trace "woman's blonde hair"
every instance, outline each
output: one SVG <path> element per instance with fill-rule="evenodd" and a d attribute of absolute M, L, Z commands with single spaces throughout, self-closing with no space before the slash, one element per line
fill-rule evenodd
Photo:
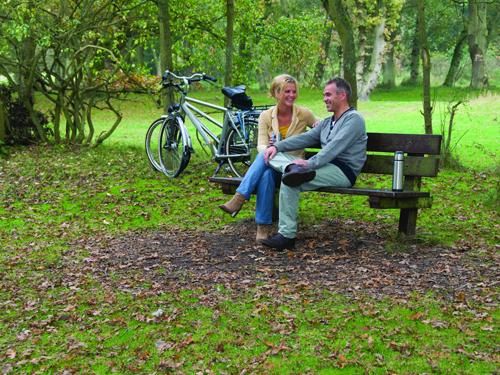
<path fill-rule="evenodd" d="M 274 78 L 271 83 L 269 91 L 270 96 L 276 99 L 278 94 L 283 90 L 286 84 L 290 84 L 291 83 L 295 85 L 297 93 L 298 95 L 298 89 L 299 89 L 297 80 L 293 77 L 287 74 L 282 74 L 275 77 Z"/>

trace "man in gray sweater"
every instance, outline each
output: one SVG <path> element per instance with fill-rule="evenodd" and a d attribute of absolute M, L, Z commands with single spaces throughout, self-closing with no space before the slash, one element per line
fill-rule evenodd
<path fill-rule="evenodd" d="M 297 229 L 297 215 L 300 191 L 315 190 L 322 187 L 352 187 L 366 160 L 366 148 L 367 138 L 364 119 L 355 109 L 349 106 L 349 101 L 351 94 L 351 88 L 348 82 L 341 78 L 332 78 L 325 86 L 323 93 L 323 99 L 328 111 L 333 112 L 333 116 L 323 120 L 308 132 L 297 135 L 276 143 L 265 150 L 264 159 L 276 170 L 283 173 L 279 199 L 279 224 L 278 233 L 263 241 L 264 245 L 280 251 L 294 248 Z M 322 149 L 308 160 L 299 159 L 285 152 L 310 147 L 316 147 L 320 144 Z"/>

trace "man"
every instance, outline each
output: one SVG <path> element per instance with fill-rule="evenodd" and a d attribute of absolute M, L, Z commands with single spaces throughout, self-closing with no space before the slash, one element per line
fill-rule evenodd
<path fill-rule="evenodd" d="M 334 78 L 327 82 L 323 92 L 323 99 L 328 112 L 333 112 L 333 116 L 323 120 L 308 132 L 297 135 L 276 143 L 265 150 L 264 159 L 276 170 L 283 173 L 279 197 L 279 222 L 278 233 L 266 239 L 262 243 L 267 246 L 280 251 L 294 248 L 297 229 L 297 215 L 300 192 L 325 187 L 352 187 L 366 160 L 366 148 L 367 138 L 364 119 L 355 109 L 349 106 L 349 101 L 351 94 L 351 88 L 348 82 L 341 78 Z M 321 143 L 321 150 L 315 155 L 307 160 L 296 158 L 285 152 L 316 146 Z"/>

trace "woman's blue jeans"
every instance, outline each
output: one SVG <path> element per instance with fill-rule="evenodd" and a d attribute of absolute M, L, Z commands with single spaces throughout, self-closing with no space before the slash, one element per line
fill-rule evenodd
<path fill-rule="evenodd" d="M 280 177 L 280 173 L 276 171 L 264 162 L 263 152 L 259 153 L 254 161 L 249 168 L 238 188 L 237 192 L 243 195 L 248 201 L 252 193 L 256 192 L 256 209 L 255 220 L 257 224 L 272 224 L 273 211 L 275 190 L 276 190 L 276 184 Z"/>

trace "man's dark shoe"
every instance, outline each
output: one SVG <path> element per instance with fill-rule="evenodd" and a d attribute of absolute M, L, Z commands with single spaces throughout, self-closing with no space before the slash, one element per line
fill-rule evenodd
<path fill-rule="evenodd" d="M 272 248 L 278 251 L 282 251 L 286 249 L 293 249 L 295 246 L 295 238 L 289 238 L 285 237 L 279 233 L 276 234 L 260 242 L 264 245 Z"/>
<path fill-rule="evenodd" d="M 310 169 L 299 165 L 294 164 L 290 164 L 287 168 L 286 172 L 283 174 L 282 181 L 285 184 L 289 186 L 294 187 L 301 185 L 303 183 L 310 181 L 314 179 L 316 175 L 316 171 Z"/>

